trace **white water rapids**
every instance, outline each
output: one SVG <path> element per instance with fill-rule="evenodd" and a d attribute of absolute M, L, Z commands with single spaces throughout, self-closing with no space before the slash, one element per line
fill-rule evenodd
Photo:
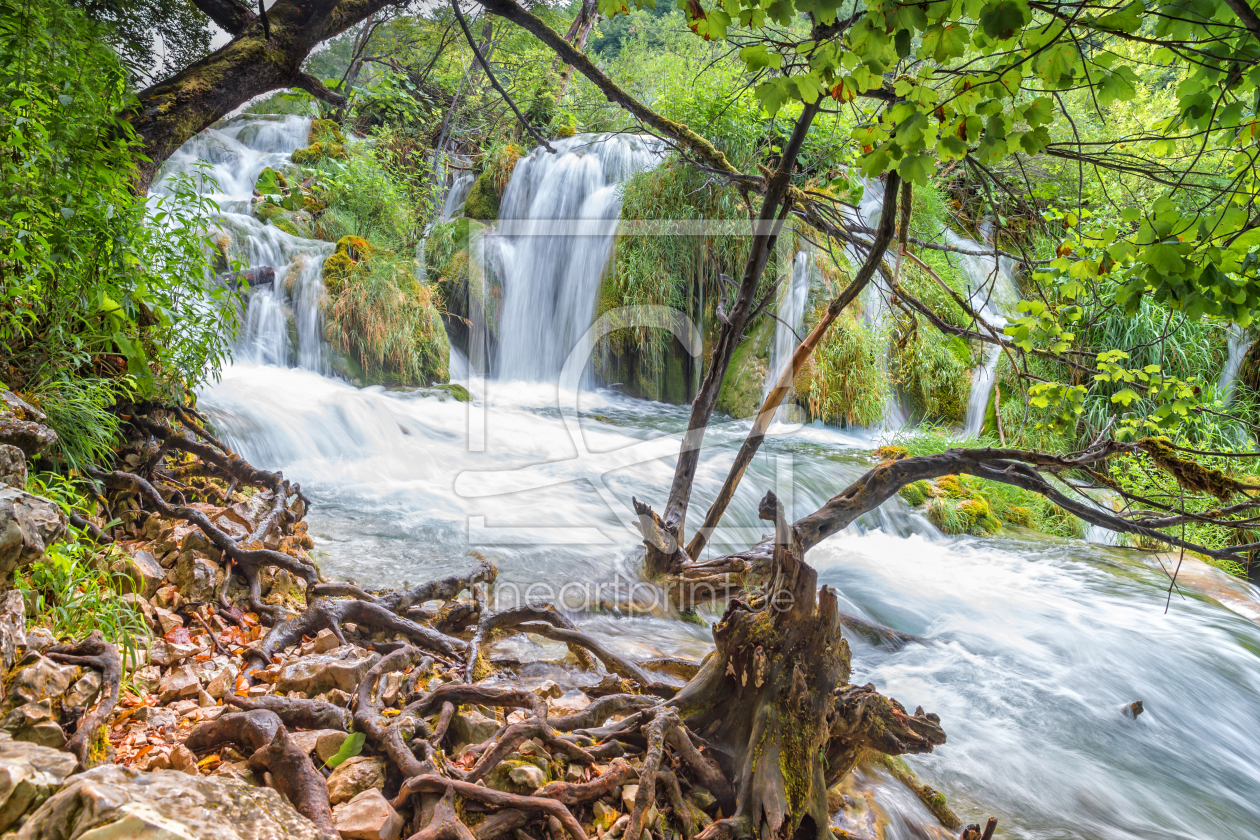
<path fill-rule="evenodd" d="M 932 640 L 891 652 L 852 635 L 854 683 L 872 682 L 883 693 L 940 715 L 949 742 L 930 755 L 906 757 L 923 781 L 943 791 L 965 823 L 997 815 L 999 838 L 1253 840 L 1260 835 L 1260 626 L 1187 585 L 1164 614 L 1167 583 L 1151 555 L 1008 530 L 999 539 L 945 538 L 894 497 L 882 510 L 810 551 L 821 582 L 837 588 L 848 611 Z M 277 268 L 277 289 L 256 289 L 236 360 L 199 398 L 221 434 L 249 460 L 299 482 L 313 503 L 308 517 L 323 572 L 371 587 L 413 583 L 468 568 L 474 549 L 500 566 L 499 599 L 515 588 L 533 598 L 590 599 L 600 583 L 637 580 L 638 536 L 628 525 L 631 494 L 660 506 L 667 495 L 687 408 L 641 401 L 598 389 L 577 394 L 536 382 L 494 379 L 471 406 L 414 392 L 354 387 L 324 375 L 307 355 L 298 296 L 284 293 L 282 272 L 299 271 L 301 288 L 315 288 L 319 272 L 307 264 L 329 246 L 287 236 L 241 215 L 227 221 L 254 264 Z M 716 538 L 713 553 L 747 547 L 765 528 L 755 515 L 756 499 L 773 487 L 796 517 L 812 511 L 870 466 L 870 441 L 816 426 L 777 426 L 748 472 Z M 194 154 L 212 162 L 226 209 L 241 209 L 260 166 L 305 141 L 297 131 L 287 149 L 263 142 L 270 128 L 243 140 L 241 123 L 194 140 L 173 167 L 188 166 Z M 677 654 L 698 659 L 712 649 L 710 630 L 666 616 L 631 618 L 580 610 L 572 615 L 581 627 L 632 655 Z M 886 840 L 944 836 L 921 805 L 896 783 L 881 777 L 875 796 L 888 818 Z M 715 495 L 748 424 L 739 421 L 709 431 L 695 489 L 695 517 Z M 527 265 L 508 266 L 543 285 L 530 293 L 571 295 L 573 256 L 529 245 Z M 535 365 L 536 333 L 504 337 L 506 371 Z M 520 660 L 553 655 L 555 648 L 518 638 L 505 643 Z M 586 182 L 563 199 L 573 215 L 601 188 Z M 588 677 L 539 666 L 528 674 L 576 683 Z M 1140 698 L 1148 711 L 1135 721 L 1122 717 L 1120 708 Z M 1255 601 L 1255 589 L 1231 583 L 1240 602 Z M 292 347 L 289 313 L 295 313 L 299 347 Z M 554 325 L 537 322 L 519 329 L 545 333 Z M 571 402 L 581 407 L 576 420 L 560 410 Z M 603 204 L 599 219 L 616 219 Z"/>

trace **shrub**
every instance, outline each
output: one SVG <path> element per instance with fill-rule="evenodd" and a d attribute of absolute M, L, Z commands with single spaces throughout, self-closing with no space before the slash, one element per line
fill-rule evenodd
<path fill-rule="evenodd" d="M 344 146 L 346 139 L 341 127 L 332 119 L 318 119 L 311 122 L 308 135 L 308 144 L 331 144 Z"/>
<path fill-rule="evenodd" d="M 797 376 L 795 383 L 796 398 L 806 406 L 809 417 L 826 423 L 851 425 L 863 427 L 875 425 L 884 417 L 889 384 L 882 360 L 883 343 L 859 318 L 843 312 L 831 325 L 824 337 Z M 820 313 L 809 319 L 816 322 Z"/>

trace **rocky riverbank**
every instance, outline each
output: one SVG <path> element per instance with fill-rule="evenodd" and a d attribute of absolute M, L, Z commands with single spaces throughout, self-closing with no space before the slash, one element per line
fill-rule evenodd
<path fill-rule="evenodd" d="M 680 660 L 631 662 L 585 634 L 548 604 L 491 612 L 494 565 L 470 556 L 467 573 L 398 591 L 366 592 L 350 584 L 322 580 L 310 556 L 302 490 L 277 474 L 253 468 L 217 440 L 192 409 L 133 408 L 117 471 L 90 473 L 100 489 L 95 516 L 72 518 L 99 542 L 98 562 L 149 629 L 147 637 L 107 641 L 98 630 L 82 640 L 56 640 L 46 628 L 28 625 L 24 597 L 12 587 L 14 571 L 34 563 L 66 530 L 69 518 L 55 503 L 26 492 L 26 460 L 51 442 L 39 412 L 6 392 L 0 432 L 5 489 L 0 490 L 0 558 L 6 591 L 0 598 L 0 657 L 5 673 L 0 713 L 0 832 L 23 838 L 131 837 L 153 832 L 185 838 L 463 838 L 657 837 L 719 836 L 737 802 L 718 753 L 680 721 L 680 711 L 663 704 L 702 664 Z M 944 738 L 933 716 L 905 710 L 866 687 L 847 687 L 857 717 L 836 724 L 848 734 L 838 754 L 850 764 L 867 754 L 871 727 L 899 734 L 880 748 L 899 752 L 928 750 Z M 566 644 L 565 683 L 519 677 L 520 663 L 488 657 L 487 649 L 500 638 L 522 631 Z M 921 785 L 920 795 L 946 827 L 958 829 L 959 821 L 934 791 Z M 870 812 L 870 804 L 836 789 L 831 811 Z"/>

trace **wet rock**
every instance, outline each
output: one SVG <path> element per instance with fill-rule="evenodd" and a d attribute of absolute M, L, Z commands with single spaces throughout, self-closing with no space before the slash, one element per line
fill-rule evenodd
<path fill-rule="evenodd" d="M 213 601 L 217 596 L 217 591 L 223 580 L 223 571 L 206 557 L 198 553 L 185 551 L 180 556 L 168 577 L 188 601 L 199 602 Z"/>
<path fill-rule="evenodd" d="M 0 444 L 13 446 L 21 450 L 28 459 L 56 443 L 57 439 L 56 433 L 44 424 L 47 419 L 45 415 L 9 391 L 0 389 Z"/>
<path fill-rule="evenodd" d="M 1144 709 L 1143 701 L 1138 700 L 1123 707 L 1122 711 L 1125 716 L 1135 720 L 1139 715 L 1143 713 Z"/>
<path fill-rule="evenodd" d="M 194 670 L 189 665 L 181 665 L 171 669 L 160 681 L 158 690 L 159 694 L 159 702 L 164 703 L 189 697 L 195 697 L 200 689 L 200 683 Z"/>
<path fill-rule="evenodd" d="M 448 737 L 453 746 L 480 744 L 493 737 L 500 727 L 500 723 L 496 720 L 485 716 L 474 710 L 457 713 L 451 720 Z"/>
<path fill-rule="evenodd" d="M 123 576 L 119 583 L 119 587 L 123 593 L 136 593 L 145 598 L 152 598 L 163 583 L 166 573 L 155 557 L 148 551 L 140 550 L 119 560 L 111 566 L 111 570 Z"/>
<path fill-rule="evenodd" d="M 344 840 L 397 840 L 403 828 L 403 820 L 380 791 L 372 788 L 357 795 L 348 802 L 338 805 L 333 812 L 334 826 Z"/>
<path fill-rule="evenodd" d="M 28 565 L 41 557 L 48 546 L 65 532 L 68 521 L 66 515 L 56 503 L 12 487 L 0 487 L 0 590 L 6 590 L 12 587 L 13 575 L 17 568 Z"/>
<path fill-rule="evenodd" d="M 534 688 L 533 693 L 544 698 L 552 699 L 561 697 L 564 692 L 554 680 L 546 680 Z"/>
<path fill-rule="evenodd" d="M 12 487 L 20 490 L 25 488 L 27 477 L 27 468 L 25 454 L 22 450 L 15 446 L 7 444 L 0 444 L 0 485 Z"/>
<path fill-rule="evenodd" d="M 67 776 L 74 772 L 78 759 L 70 753 L 32 743 L 15 741 L 6 735 L 0 735 L 0 832 L 6 831 L 28 812 L 37 807 L 61 786 Z"/>
<path fill-rule="evenodd" d="M 276 682 L 276 690 L 281 693 L 300 691 L 309 696 L 334 689 L 348 693 L 354 691 L 364 675 L 381 657 L 379 653 L 370 653 L 354 645 L 345 645 L 320 655 L 305 657 L 283 668 Z"/>
<path fill-rule="evenodd" d="M 6 699 L 9 706 L 24 704 L 47 698 L 57 698 L 64 694 L 77 677 L 77 670 L 75 666 L 59 664 L 37 653 L 29 653 L 17 664 L 17 670 L 12 679 L 10 694 Z"/>
<path fill-rule="evenodd" d="M 522 764 L 511 769 L 508 774 L 509 780 L 514 784 L 531 793 L 546 783 L 546 777 L 542 770 L 532 764 Z"/>
<path fill-rule="evenodd" d="M 336 768 L 326 780 L 330 801 L 334 805 L 352 800 L 355 796 L 369 789 L 383 789 L 385 782 L 385 760 L 381 758 L 362 756 L 356 756 L 348 759 Z"/>
<path fill-rule="evenodd" d="M 144 774 L 113 765 L 104 765 L 78 775 L 31 814 L 17 836 L 18 840 L 114 840 L 124 838 L 170 838 L 174 840 L 279 840 L 325 840 L 326 836 L 285 802 L 281 795 L 272 789 L 253 787 L 228 775 L 194 777 L 171 769 Z"/>

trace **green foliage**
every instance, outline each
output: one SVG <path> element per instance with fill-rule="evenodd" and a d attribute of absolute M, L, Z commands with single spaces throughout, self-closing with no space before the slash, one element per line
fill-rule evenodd
<path fill-rule="evenodd" d="M 361 754 L 365 744 L 366 736 L 363 732 L 355 732 L 349 734 L 342 743 L 337 753 L 332 756 L 325 763 L 325 767 L 336 768 L 350 758 Z"/>
<path fill-rule="evenodd" d="M 368 381 L 405 385 L 422 385 L 449 380 L 449 344 L 440 316 L 434 286 L 421 284 L 413 279 L 415 261 L 384 251 L 375 251 L 370 258 L 359 262 L 342 281 L 338 290 L 325 305 L 326 337 L 337 348 L 351 355 L 363 371 Z"/>
<path fill-rule="evenodd" d="M 4 376 L 9 386 L 40 398 L 63 442 L 57 456 L 74 467 L 105 456 L 114 427 L 102 412 L 117 396 L 133 394 L 140 399 L 179 399 L 184 389 L 211 375 L 226 356 L 235 308 L 214 300 L 229 293 L 207 282 L 209 265 L 201 225 L 212 208 L 185 179 L 168 182 L 168 191 L 145 202 L 130 191 L 139 144 L 129 124 L 116 115 L 130 102 L 125 70 L 103 41 L 104 32 L 56 0 L 0 6 L 0 355 L 8 365 Z"/>
<path fill-rule="evenodd" d="M 327 209 L 317 219 L 316 234 L 327 241 L 337 241 L 348 235 L 365 238 L 378 248 L 401 251 L 413 249 L 419 236 L 419 216 L 424 209 L 416 204 L 408 183 L 390 169 L 386 156 L 376 149 L 355 147 L 355 153 L 343 162 L 323 160 L 317 172 L 320 184 L 327 197 Z"/>
<path fill-rule="evenodd" d="M 314 142 L 308 147 L 295 150 L 292 154 L 291 159 L 295 165 L 310 167 L 317 165 L 325 160 L 345 160 L 348 156 L 345 146 L 337 143 Z"/>
<path fill-rule="evenodd" d="M 843 313 L 833 324 L 798 375 L 795 384 L 796 398 L 807 407 L 808 416 L 826 423 L 864 427 L 874 426 L 884 418 L 889 385 L 888 375 L 884 368 L 883 355 L 886 344 L 876 332 L 856 318 Z"/>

